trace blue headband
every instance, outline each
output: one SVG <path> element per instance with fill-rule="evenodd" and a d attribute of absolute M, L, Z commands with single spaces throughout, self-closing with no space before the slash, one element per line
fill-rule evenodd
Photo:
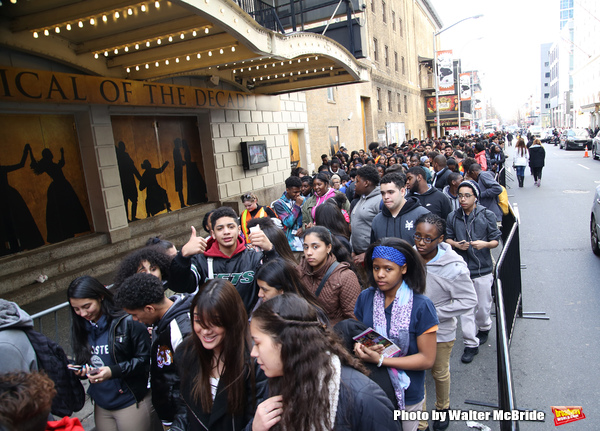
<path fill-rule="evenodd" d="M 406 259 L 403 253 L 395 248 L 387 246 L 376 246 L 373 251 L 372 257 L 373 259 L 378 258 L 382 258 L 398 265 L 399 266 L 404 266 L 406 263 Z"/>

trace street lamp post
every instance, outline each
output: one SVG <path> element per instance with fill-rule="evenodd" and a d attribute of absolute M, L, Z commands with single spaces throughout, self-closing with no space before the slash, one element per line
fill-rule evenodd
<path fill-rule="evenodd" d="M 437 64 L 437 48 L 436 37 L 445 31 L 457 25 L 464 21 L 471 19 L 478 19 L 484 15 L 480 14 L 474 16 L 468 17 L 458 21 L 447 27 L 433 34 L 433 42 L 434 56 L 433 63 L 434 61 L 435 84 L 436 108 L 437 137 L 439 140 L 440 134 L 440 128 L 439 105 L 439 80 Z"/>

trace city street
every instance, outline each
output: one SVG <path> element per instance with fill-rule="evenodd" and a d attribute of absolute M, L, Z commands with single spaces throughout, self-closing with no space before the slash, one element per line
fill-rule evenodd
<path fill-rule="evenodd" d="M 525 312 L 544 311 L 550 320 L 517 319 L 510 351 L 517 407 L 546 412 L 545 422 L 520 422 L 520 430 L 545 430 L 554 428 L 551 406 L 582 406 L 586 419 L 565 425 L 560 429 L 569 430 L 597 430 L 598 413 L 595 405 L 600 397 L 595 368 L 599 362 L 600 351 L 597 341 L 600 329 L 596 320 L 600 302 L 598 283 L 600 276 L 600 260 L 591 252 L 589 226 L 593 191 L 600 181 L 600 162 L 590 158 L 584 159 L 582 151 L 566 151 L 546 144 L 546 165 L 544 169 L 542 185 L 539 189 L 533 185 L 533 177 L 526 171 L 525 187 L 519 189 L 515 181 L 508 182 L 509 200 L 518 209 L 521 219 L 520 230 L 521 258 L 527 269 L 522 271 L 523 285 L 523 307 Z M 497 403 L 495 326 L 485 347 L 480 347 L 480 352 L 471 364 L 461 364 L 462 338 L 458 335 L 451 361 L 452 381 L 451 408 L 465 410 L 492 411 L 488 408 L 464 404 L 467 399 L 493 403 Z M 465 420 L 451 423 L 449 430 L 467 430 Z M 428 382 L 429 408 L 433 408 L 433 385 L 430 377 Z M 499 429 L 498 423 L 481 421 L 495 430 Z M 507 167 L 513 163 L 507 158 Z"/>

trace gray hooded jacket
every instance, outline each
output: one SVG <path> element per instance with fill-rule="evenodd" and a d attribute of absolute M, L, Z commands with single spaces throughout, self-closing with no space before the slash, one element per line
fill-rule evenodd
<path fill-rule="evenodd" d="M 30 316 L 13 302 L 0 299 L 0 359 L 0 372 L 23 371 L 29 372 L 38 370 L 36 354 L 26 334 L 22 328 L 33 328 L 33 322 Z"/>

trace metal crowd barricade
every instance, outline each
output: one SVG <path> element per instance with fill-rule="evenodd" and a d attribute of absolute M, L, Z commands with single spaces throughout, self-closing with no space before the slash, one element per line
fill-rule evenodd
<path fill-rule="evenodd" d="M 69 311 L 69 302 L 65 302 L 40 312 L 32 315 L 34 325 L 34 329 L 42 333 L 60 345 L 69 357 L 71 354 L 70 331 L 71 321 L 71 315 Z"/>

